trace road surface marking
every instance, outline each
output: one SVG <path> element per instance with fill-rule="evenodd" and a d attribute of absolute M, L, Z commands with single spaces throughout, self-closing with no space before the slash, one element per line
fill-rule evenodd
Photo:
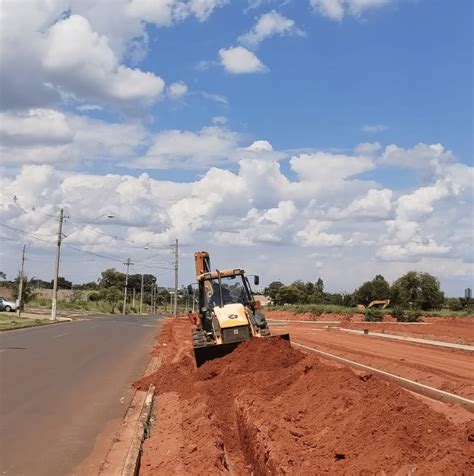
<path fill-rule="evenodd" d="M 94 325 L 96 326 L 91 326 L 90 329 L 92 329 L 98 327 L 98 325 Z"/>
<path fill-rule="evenodd" d="M 60 337 L 71 334 L 69 333 L 62 333 L 64 334 L 56 335 L 57 336 L 52 336 L 52 338 L 56 338 Z"/>
<path fill-rule="evenodd" d="M 6 352 L 7 349 L 2 349 L 1 351 L 0 349 L 0 354 L 2 352 Z"/>

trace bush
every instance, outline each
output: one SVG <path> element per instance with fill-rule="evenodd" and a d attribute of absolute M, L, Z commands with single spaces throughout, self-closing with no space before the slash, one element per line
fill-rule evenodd
<path fill-rule="evenodd" d="M 384 313 L 380 310 L 371 308 L 367 308 L 365 311 L 365 321 L 372 322 L 381 322 L 383 319 Z"/>
<path fill-rule="evenodd" d="M 417 310 L 411 311 L 407 311 L 402 308 L 397 306 L 392 311 L 392 316 L 396 318 L 397 322 L 418 322 L 421 315 L 421 312 Z"/>
<path fill-rule="evenodd" d="M 449 298 L 446 300 L 447 308 L 448 306 L 449 310 L 456 311 L 460 311 L 463 309 L 463 305 L 460 299 L 458 298 Z"/>
<path fill-rule="evenodd" d="M 89 294 L 88 299 L 89 301 L 96 302 L 100 300 L 100 296 L 99 293 L 95 292 L 93 292 Z"/>

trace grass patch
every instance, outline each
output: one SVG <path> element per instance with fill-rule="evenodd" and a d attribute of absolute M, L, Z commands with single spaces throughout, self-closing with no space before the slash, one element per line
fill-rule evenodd
<path fill-rule="evenodd" d="M 423 316 L 428 316 L 437 317 L 435 316 L 444 317 L 473 317 L 474 319 L 474 311 L 473 309 L 469 309 L 465 310 L 455 311 L 448 309 L 440 309 L 442 310 L 432 311 L 422 311 L 421 314 Z"/>
<path fill-rule="evenodd" d="M 280 306 L 268 306 L 264 309 L 270 310 L 287 311 L 297 313 L 295 314 L 309 313 L 317 315 L 334 313 L 339 314 L 348 314 L 359 313 L 363 314 L 364 312 L 357 309 L 358 308 L 327 304 L 292 304 L 294 305 Z"/>
<path fill-rule="evenodd" d="M 85 311 L 97 313 L 113 314 L 119 310 L 110 303 L 105 301 L 66 301 L 58 300 L 57 305 L 57 310 L 70 311 Z M 51 299 L 38 297 L 28 302 L 28 307 L 32 308 L 47 309 L 51 309 Z"/>
<path fill-rule="evenodd" d="M 24 328 L 50 324 L 52 322 L 48 319 L 40 319 L 20 318 L 14 313 L 9 314 L 5 313 L 0 313 L 0 331 Z"/>

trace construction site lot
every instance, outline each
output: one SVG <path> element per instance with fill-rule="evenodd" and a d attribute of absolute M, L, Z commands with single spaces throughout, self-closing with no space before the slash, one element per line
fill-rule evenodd
<path fill-rule="evenodd" d="M 197 369 L 192 352 L 191 325 L 185 317 L 166 321 L 153 352 L 162 363 L 156 372 L 136 382 L 135 387 L 145 390 L 154 385 L 155 397 L 150 428 L 144 442 L 139 471 L 140 475 L 313 475 L 323 474 L 394 475 L 474 475 L 474 414 L 460 405 L 436 401 L 407 390 L 397 383 L 379 377 L 371 372 L 357 370 L 298 348 L 279 338 L 255 338 L 241 345 L 229 355 L 206 363 Z M 272 334 L 290 332 L 292 342 L 322 348 L 318 335 L 350 336 L 359 345 L 342 343 L 338 351 L 361 361 L 368 358 L 374 365 L 403 377 L 415 379 L 469 398 L 474 398 L 472 354 L 464 350 L 437 348 L 418 344 L 394 341 L 395 345 L 407 345 L 411 352 L 404 348 L 395 356 L 367 357 L 366 353 L 380 340 L 383 344 L 375 349 L 376 356 L 387 341 L 357 334 L 353 335 L 314 324 L 285 323 L 271 326 Z M 446 368 L 439 370 L 436 363 L 430 364 L 434 350 L 442 353 Z M 325 342 L 324 346 L 334 351 L 335 344 Z M 367 347 L 359 349 L 360 341 Z M 426 361 L 420 364 L 423 354 Z"/>
<path fill-rule="evenodd" d="M 321 323 L 328 326 L 362 330 L 367 329 L 371 332 L 379 332 L 397 335 L 430 339 L 462 344 L 474 344 L 474 316 L 466 317 L 450 317 L 424 316 L 420 317 L 418 322 L 410 323 L 397 322 L 390 314 L 385 315 L 382 322 L 364 322 L 364 314 L 359 313 L 349 314 L 327 313 L 318 314 L 308 313 L 297 313 L 286 311 L 266 311 L 265 314 L 270 324 L 285 324 L 287 320 L 297 325 L 298 321 Z"/>

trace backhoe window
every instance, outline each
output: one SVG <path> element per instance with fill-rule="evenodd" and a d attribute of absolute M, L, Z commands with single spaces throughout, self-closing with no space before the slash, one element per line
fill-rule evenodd
<path fill-rule="evenodd" d="M 225 277 L 221 278 L 221 282 L 222 300 L 224 305 L 235 303 L 240 303 L 246 305 L 250 303 L 250 299 L 242 280 L 242 276 L 241 275 L 233 277 Z M 211 309 L 215 306 L 221 306 L 221 298 L 219 290 L 219 281 L 215 279 L 211 281 L 212 288 L 209 292 L 208 297 L 209 308 Z"/>

